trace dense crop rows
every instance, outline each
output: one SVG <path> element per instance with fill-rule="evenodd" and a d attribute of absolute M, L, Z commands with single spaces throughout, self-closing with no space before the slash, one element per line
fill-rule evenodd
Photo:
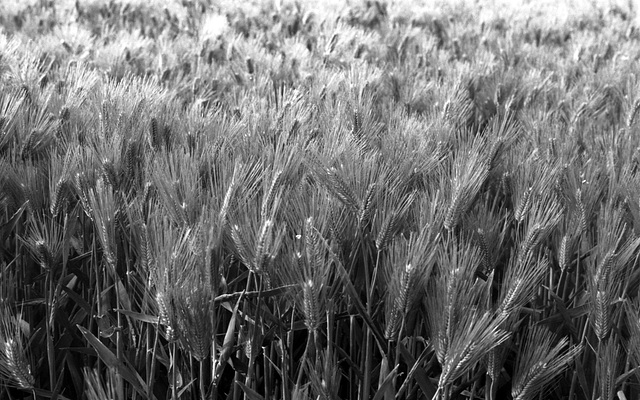
<path fill-rule="evenodd" d="M 0 267 L 0 398 L 237 399 L 623 399 L 640 397 L 640 117 L 640 35 L 633 8 L 618 6 L 592 6 L 560 16 L 530 7 L 505 16 L 507 10 L 447 2 L 424 8 L 392 2 L 354 2 L 342 7 L 284 1 L 253 4 L 197 0 L 167 3 L 120 1 L 37 2 L 0 4 Z"/>

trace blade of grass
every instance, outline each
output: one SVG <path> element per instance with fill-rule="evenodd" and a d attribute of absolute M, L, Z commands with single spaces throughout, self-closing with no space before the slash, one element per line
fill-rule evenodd
<path fill-rule="evenodd" d="M 121 375 L 139 394 L 144 396 L 149 393 L 147 385 L 136 371 L 127 366 L 107 347 L 87 329 L 77 324 L 77 327 L 89 343 L 96 351 L 99 358 L 108 366 L 117 370 Z"/>

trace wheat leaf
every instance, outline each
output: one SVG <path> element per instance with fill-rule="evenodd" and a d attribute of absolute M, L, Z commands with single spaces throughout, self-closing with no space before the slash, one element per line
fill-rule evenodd
<path fill-rule="evenodd" d="M 77 325 L 78 328 L 89 343 L 96 351 L 100 359 L 108 366 L 117 370 L 125 380 L 131 384 L 132 386 L 140 395 L 145 396 L 148 392 L 147 386 L 138 373 L 127 366 L 110 350 L 97 338 L 88 330 L 80 325 Z"/>
<path fill-rule="evenodd" d="M 140 313 L 122 309 L 115 309 L 114 311 L 118 312 L 135 320 L 155 325 L 159 323 L 159 317 Z"/>
<path fill-rule="evenodd" d="M 254 390 L 248 387 L 241 382 L 239 381 L 234 382 L 242 389 L 249 400 L 264 400 L 264 397 Z"/>
<path fill-rule="evenodd" d="M 378 390 L 372 400 L 381 400 L 383 399 L 388 400 L 393 399 L 393 387 L 395 379 L 398 374 L 399 364 L 394 369 L 390 371 L 379 386 Z"/>

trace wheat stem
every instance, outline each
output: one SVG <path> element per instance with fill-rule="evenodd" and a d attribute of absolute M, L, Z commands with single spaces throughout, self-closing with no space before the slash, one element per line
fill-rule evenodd
<path fill-rule="evenodd" d="M 598 359 L 597 365 L 596 367 L 598 371 L 602 366 L 602 362 L 600 361 L 602 357 L 602 341 L 599 337 L 598 340 L 598 344 L 597 348 L 596 353 L 595 353 Z M 594 383 L 594 389 L 593 387 L 592 393 L 591 400 L 595 400 L 598 393 L 598 389 L 597 391 L 596 386 Z M 599 370 L 596 374 L 596 375 L 598 379 L 597 381 L 600 386 L 602 391 L 602 383 L 599 378 L 601 378 L 602 374 L 598 372 L 600 372 Z"/>
<path fill-rule="evenodd" d="M 177 370 L 176 349 L 176 342 L 174 341 L 170 343 L 170 361 L 171 373 L 171 395 L 172 400 L 178 400 L 177 391 L 177 373 L 176 368 Z"/>
<path fill-rule="evenodd" d="M 55 356 L 54 341 L 53 337 L 54 333 L 53 318 L 53 279 L 51 269 L 47 273 L 46 279 L 47 295 L 47 305 L 46 326 L 46 333 L 47 351 L 49 372 L 50 386 L 52 388 L 56 387 Z"/>
<path fill-rule="evenodd" d="M 202 400 L 206 400 L 207 399 L 205 387 L 205 360 L 206 359 L 202 358 L 198 361 L 199 363 L 199 385 L 200 395 Z"/>
<path fill-rule="evenodd" d="M 372 335 L 371 328 L 366 324 L 365 335 L 365 348 L 364 369 L 363 367 L 364 377 L 363 384 L 361 388 L 362 392 L 361 400 L 368 400 L 371 386 L 371 373 L 373 352 L 372 343 Z M 376 283 L 371 281 L 367 253 L 363 245 L 362 249 L 364 270 L 365 272 L 365 290 L 367 302 L 366 305 L 366 312 L 368 316 L 372 316 L 373 298 L 373 288 Z M 358 230 L 358 234 L 360 238 L 359 242 L 362 243 L 362 231 Z"/>
<path fill-rule="evenodd" d="M 308 330 L 308 334 L 307 339 L 305 346 L 305 348 L 301 359 L 302 361 L 306 360 L 312 340 L 312 331 Z M 303 363 L 301 363 L 298 370 L 298 373 L 296 381 L 296 387 L 298 388 L 301 386 L 302 378 L 304 370 Z"/>

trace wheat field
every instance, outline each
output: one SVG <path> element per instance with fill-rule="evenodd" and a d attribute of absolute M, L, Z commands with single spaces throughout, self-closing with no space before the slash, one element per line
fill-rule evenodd
<path fill-rule="evenodd" d="M 557 399 L 626 400 L 640 397 L 640 29 L 638 4 L 622 1 L 508 2 L 306 1 L 64 1 L 0 2 L 0 399 L 228 399 L 232 400 Z"/>

